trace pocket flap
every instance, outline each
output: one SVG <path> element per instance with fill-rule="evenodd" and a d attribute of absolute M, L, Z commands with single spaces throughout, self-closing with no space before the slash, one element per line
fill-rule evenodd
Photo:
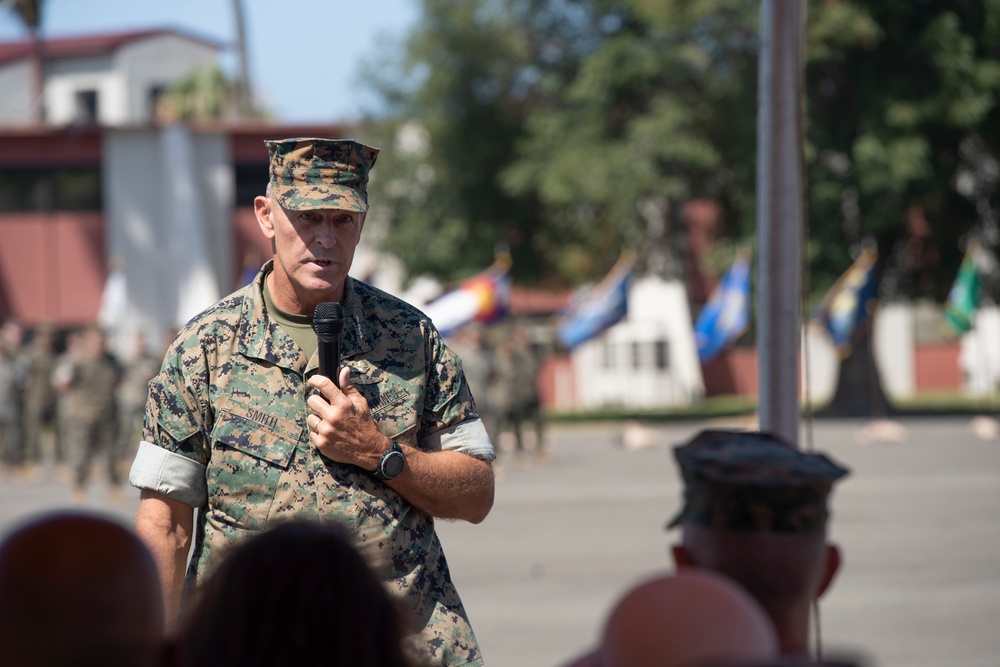
<path fill-rule="evenodd" d="M 292 421 L 281 418 L 260 408 L 245 404 L 230 395 L 217 412 L 212 437 L 213 441 L 283 468 L 287 468 L 302 434 L 303 428 Z"/>

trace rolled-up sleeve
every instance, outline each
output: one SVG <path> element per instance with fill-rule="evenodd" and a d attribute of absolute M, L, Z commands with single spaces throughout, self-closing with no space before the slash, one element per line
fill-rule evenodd
<path fill-rule="evenodd" d="M 195 507 L 203 506 L 207 501 L 206 467 L 191 459 L 143 440 L 140 444 L 129 474 L 129 482 L 134 487 L 153 491 Z"/>
<path fill-rule="evenodd" d="M 496 451 L 482 421 L 477 417 L 443 429 L 420 441 L 421 448 L 430 451 L 460 451 L 481 460 L 490 462 L 496 459 Z"/>

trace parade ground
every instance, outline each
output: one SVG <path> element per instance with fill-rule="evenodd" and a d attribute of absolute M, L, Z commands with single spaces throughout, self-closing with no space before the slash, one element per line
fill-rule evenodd
<path fill-rule="evenodd" d="M 968 417 L 906 419 L 874 429 L 861 420 L 822 420 L 812 427 L 813 445 L 853 471 L 833 492 L 831 539 L 840 545 L 844 559 L 840 574 L 819 606 L 824 653 L 871 667 L 991 667 L 997 664 L 1000 642 L 1000 442 L 974 437 Z M 452 570 L 489 667 L 557 667 L 594 645 L 606 614 L 616 598 L 641 579 L 672 569 L 669 548 L 679 535 L 664 528 L 680 507 L 682 491 L 671 450 L 705 426 L 740 427 L 741 422 L 678 422 L 645 425 L 623 439 L 626 423 L 554 425 L 549 430 L 550 446 L 544 457 L 501 454 L 495 506 L 481 525 L 439 522 L 439 530 Z M 97 479 L 82 504 L 72 505 L 69 485 L 52 470 L 38 479 L 4 479 L 0 485 L 0 529 L 4 534 L 24 519 L 48 510 L 76 507 L 111 514 L 130 524 L 139 494 L 129 487 L 116 504 L 103 480 Z"/>

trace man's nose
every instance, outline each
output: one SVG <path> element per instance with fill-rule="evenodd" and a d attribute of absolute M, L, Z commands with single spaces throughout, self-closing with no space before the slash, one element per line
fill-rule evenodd
<path fill-rule="evenodd" d="M 314 238 L 319 243 L 324 247 L 332 247 L 336 242 L 335 226 L 333 220 L 325 219 L 317 225 Z"/>

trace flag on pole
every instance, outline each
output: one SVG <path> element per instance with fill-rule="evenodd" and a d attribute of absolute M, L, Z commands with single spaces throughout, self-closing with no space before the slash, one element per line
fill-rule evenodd
<path fill-rule="evenodd" d="M 430 302 L 424 310 L 442 336 L 447 336 L 463 326 L 472 322 L 491 323 L 503 317 L 509 308 L 511 285 L 509 270 L 512 262 L 509 254 L 505 253 L 499 257 L 491 267 L 465 281 L 461 285 Z"/>
<path fill-rule="evenodd" d="M 970 242 L 953 284 L 949 292 L 944 311 L 944 330 L 949 336 L 957 337 L 972 330 L 974 323 L 974 316 L 979 304 L 980 280 L 978 269 L 978 246 Z"/>
<path fill-rule="evenodd" d="M 635 259 L 634 252 L 625 252 L 619 259 L 606 277 L 596 286 L 588 290 L 572 301 L 563 312 L 556 325 L 558 341 L 567 349 L 572 349 L 595 337 L 623 319 L 627 313 L 628 295 Z"/>
<path fill-rule="evenodd" d="M 853 348 L 855 331 L 864 326 L 871 314 L 877 291 L 875 271 L 878 254 L 876 248 L 866 248 L 848 269 L 835 283 L 824 297 L 811 318 L 825 328 L 842 358 L 849 356 Z"/>
<path fill-rule="evenodd" d="M 745 331 L 749 322 L 750 282 L 750 273 L 751 259 L 749 251 L 740 250 L 699 315 L 694 328 L 695 341 L 697 345 L 699 360 L 703 363 L 708 362 Z"/>

